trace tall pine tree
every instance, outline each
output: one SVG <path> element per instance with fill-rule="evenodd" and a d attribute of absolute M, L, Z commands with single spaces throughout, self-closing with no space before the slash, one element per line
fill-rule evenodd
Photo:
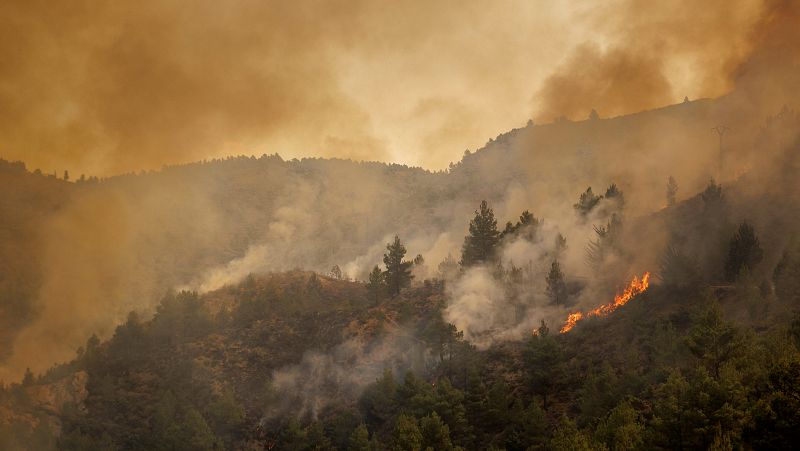
<path fill-rule="evenodd" d="M 546 287 L 547 294 L 552 304 L 558 305 L 562 305 L 566 304 L 567 298 L 567 289 L 563 272 L 561 270 L 560 264 L 557 260 L 553 260 L 550 271 L 546 277 L 547 289 Z"/>
<path fill-rule="evenodd" d="M 465 267 L 471 266 L 492 261 L 495 256 L 496 247 L 499 240 L 500 234 L 497 228 L 497 223 L 493 211 L 484 199 L 481 204 L 469 226 L 469 235 L 466 236 L 462 248 L 462 252 L 461 265 Z"/>
<path fill-rule="evenodd" d="M 384 256 L 383 260 L 386 267 L 384 278 L 389 295 L 393 297 L 399 294 L 402 289 L 409 285 L 412 277 L 410 268 L 413 262 L 403 261 L 406 251 L 398 236 L 395 236 L 394 241 L 387 245 L 387 252 Z"/>

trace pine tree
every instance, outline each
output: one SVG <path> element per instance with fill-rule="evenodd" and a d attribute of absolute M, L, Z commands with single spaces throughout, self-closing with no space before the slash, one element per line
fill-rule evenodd
<path fill-rule="evenodd" d="M 373 305 L 377 305 L 383 297 L 386 287 L 384 274 L 376 264 L 370 273 L 368 282 L 366 285 L 368 292 L 368 296 Z"/>
<path fill-rule="evenodd" d="M 607 189 L 605 194 L 603 197 L 609 201 L 613 201 L 614 205 L 617 209 L 622 209 L 624 206 L 624 197 L 623 193 L 614 182 Z"/>
<path fill-rule="evenodd" d="M 550 271 L 546 277 L 547 288 L 546 289 L 547 294 L 552 304 L 558 305 L 562 305 L 566 304 L 567 298 L 567 289 L 563 273 L 561 270 L 559 260 L 553 260 Z"/>
<path fill-rule="evenodd" d="M 697 319 L 687 338 L 687 345 L 689 349 L 699 360 L 705 364 L 715 377 L 719 379 L 721 367 L 740 352 L 741 346 L 741 341 L 738 331 L 734 326 L 723 319 L 719 305 L 715 302 L 708 306 Z"/>
<path fill-rule="evenodd" d="M 574 204 L 573 207 L 578 213 L 580 216 L 585 217 L 595 208 L 600 201 L 602 197 L 594 194 L 591 187 L 588 187 L 586 191 L 580 195 L 578 203 Z"/>
<path fill-rule="evenodd" d="M 530 340 L 525 351 L 525 357 L 531 385 L 534 389 L 535 393 L 542 397 L 544 410 L 548 409 L 548 396 L 555 388 L 563 376 L 563 356 L 558 342 L 550 334 L 549 330 L 543 321 L 541 326 Z"/>
<path fill-rule="evenodd" d="M 476 210 L 474 219 L 470 221 L 469 230 L 469 235 L 466 236 L 462 248 L 461 266 L 467 267 L 482 263 L 493 261 L 500 234 L 497 229 L 497 223 L 493 211 L 485 200 L 480 203 L 479 210 Z"/>
<path fill-rule="evenodd" d="M 606 226 L 594 227 L 597 239 L 589 243 L 586 248 L 587 254 L 587 260 L 591 268 L 596 272 L 600 270 L 607 259 L 613 252 L 618 251 L 619 238 L 622 230 L 622 222 L 619 216 L 614 213 Z"/>
<path fill-rule="evenodd" d="M 741 270 L 745 268 L 752 270 L 763 259 L 763 251 L 760 246 L 758 238 L 755 234 L 753 227 L 744 221 L 739 227 L 737 231 L 731 239 L 730 243 L 728 256 L 725 265 L 725 272 L 726 280 L 731 282 L 735 280 Z"/>
<path fill-rule="evenodd" d="M 722 186 L 716 183 L 714 179 L 711 178 L 705 190 L 701 194 L 706 212 L 715 213 L 719 213 L 719 209 L 724 205 L 724 196 Z"/>
<path fill-rule="evenodd" d="M 401 413 L 397 419 L 393 433 L 391 450 L 401 451 L 414 450 L 421 450 L 423 438 L 422 434 L 419 428 L 417 420 L 412 416 Z"/>
<path fill-rule="evenodd" d="M 366 425 L 362 423 L 355 429 L 350 437 L 349 442 L 349 449 L 355 451 L 370 451 L 369 433 Z"/>
<path fill-rule="evenodd" d="M 410 268 L 413 262 L 403 261 L 407 250 L 396 235 L 392 243 L 387 244 L 387 252 L 384 256 L 383 260 L 386 267 L 386 271 L 384 276 L 389 295 L 393 297 L 398 295 L 402 289 L 409 285 L 412 278 Z"/>

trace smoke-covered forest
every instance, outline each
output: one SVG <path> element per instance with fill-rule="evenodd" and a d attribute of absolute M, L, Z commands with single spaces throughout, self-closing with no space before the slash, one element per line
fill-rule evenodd
<path fill-rule="evenodd" d="M 730 450 L 796 449 L 800 444 L 800 177 L 800 6 L 785 0 L 712 1 L 706 9 L 682 0 L 644 7 L 632 0 L 570 7 L 544 0 L 533 13 L 529 5 L 469 6 L 440 3 L 382 9 L 358 1 L 320 7 L 233 2 L 228 8 L 201 2 L 193 9 L 167 1 L 145 6 L 84 4 L 72 8 L 11 1 L 0 9 L 0 53 L 12 64 L 0 70 L 0 449 L 15 450 Z"/>

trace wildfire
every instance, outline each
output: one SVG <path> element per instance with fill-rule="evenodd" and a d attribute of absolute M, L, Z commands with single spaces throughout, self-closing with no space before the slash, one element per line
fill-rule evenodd
<path fill-rule="evenodd" d="M 569 331 L 582 319 L 590 316 L 605 317 L 609 315 L 617 309 L 628 302 L 637 295 L 647 290 L 649 286 L 650 272 L 645 272 L 640 280 L 636 275 L 621 294 L 617 294 L 613 302 L 599 306 L 585 314 L 581 312 L 574 312 L 569 314 L 567 319 L 559 333 L 565 333 Z"/>

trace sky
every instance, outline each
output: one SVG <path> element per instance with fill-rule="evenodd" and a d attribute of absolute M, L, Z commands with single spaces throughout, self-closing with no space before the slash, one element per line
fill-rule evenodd
<path fill-rule="evenodd" d="M 769 0 L 727 0 L 650 2 L 641 0 L 403 1 L 266 2 L 253 0 L 211 1 L 77 1 L 7 0 L 0 5 L 0 158 L 25 161 L 30 169 L 104 176 L 236 154 L 280 154 L 283 158 L 334 157 L 394 162 L 440 170 L 504 131 L 525 125 L 529 119 L 539 124 L 561 117 L 584 119 L 593 108 L 604 118 L 697 98 L 721 96 L 733 88 L 734 70 L 750 55 L 753 30 Z"/>

